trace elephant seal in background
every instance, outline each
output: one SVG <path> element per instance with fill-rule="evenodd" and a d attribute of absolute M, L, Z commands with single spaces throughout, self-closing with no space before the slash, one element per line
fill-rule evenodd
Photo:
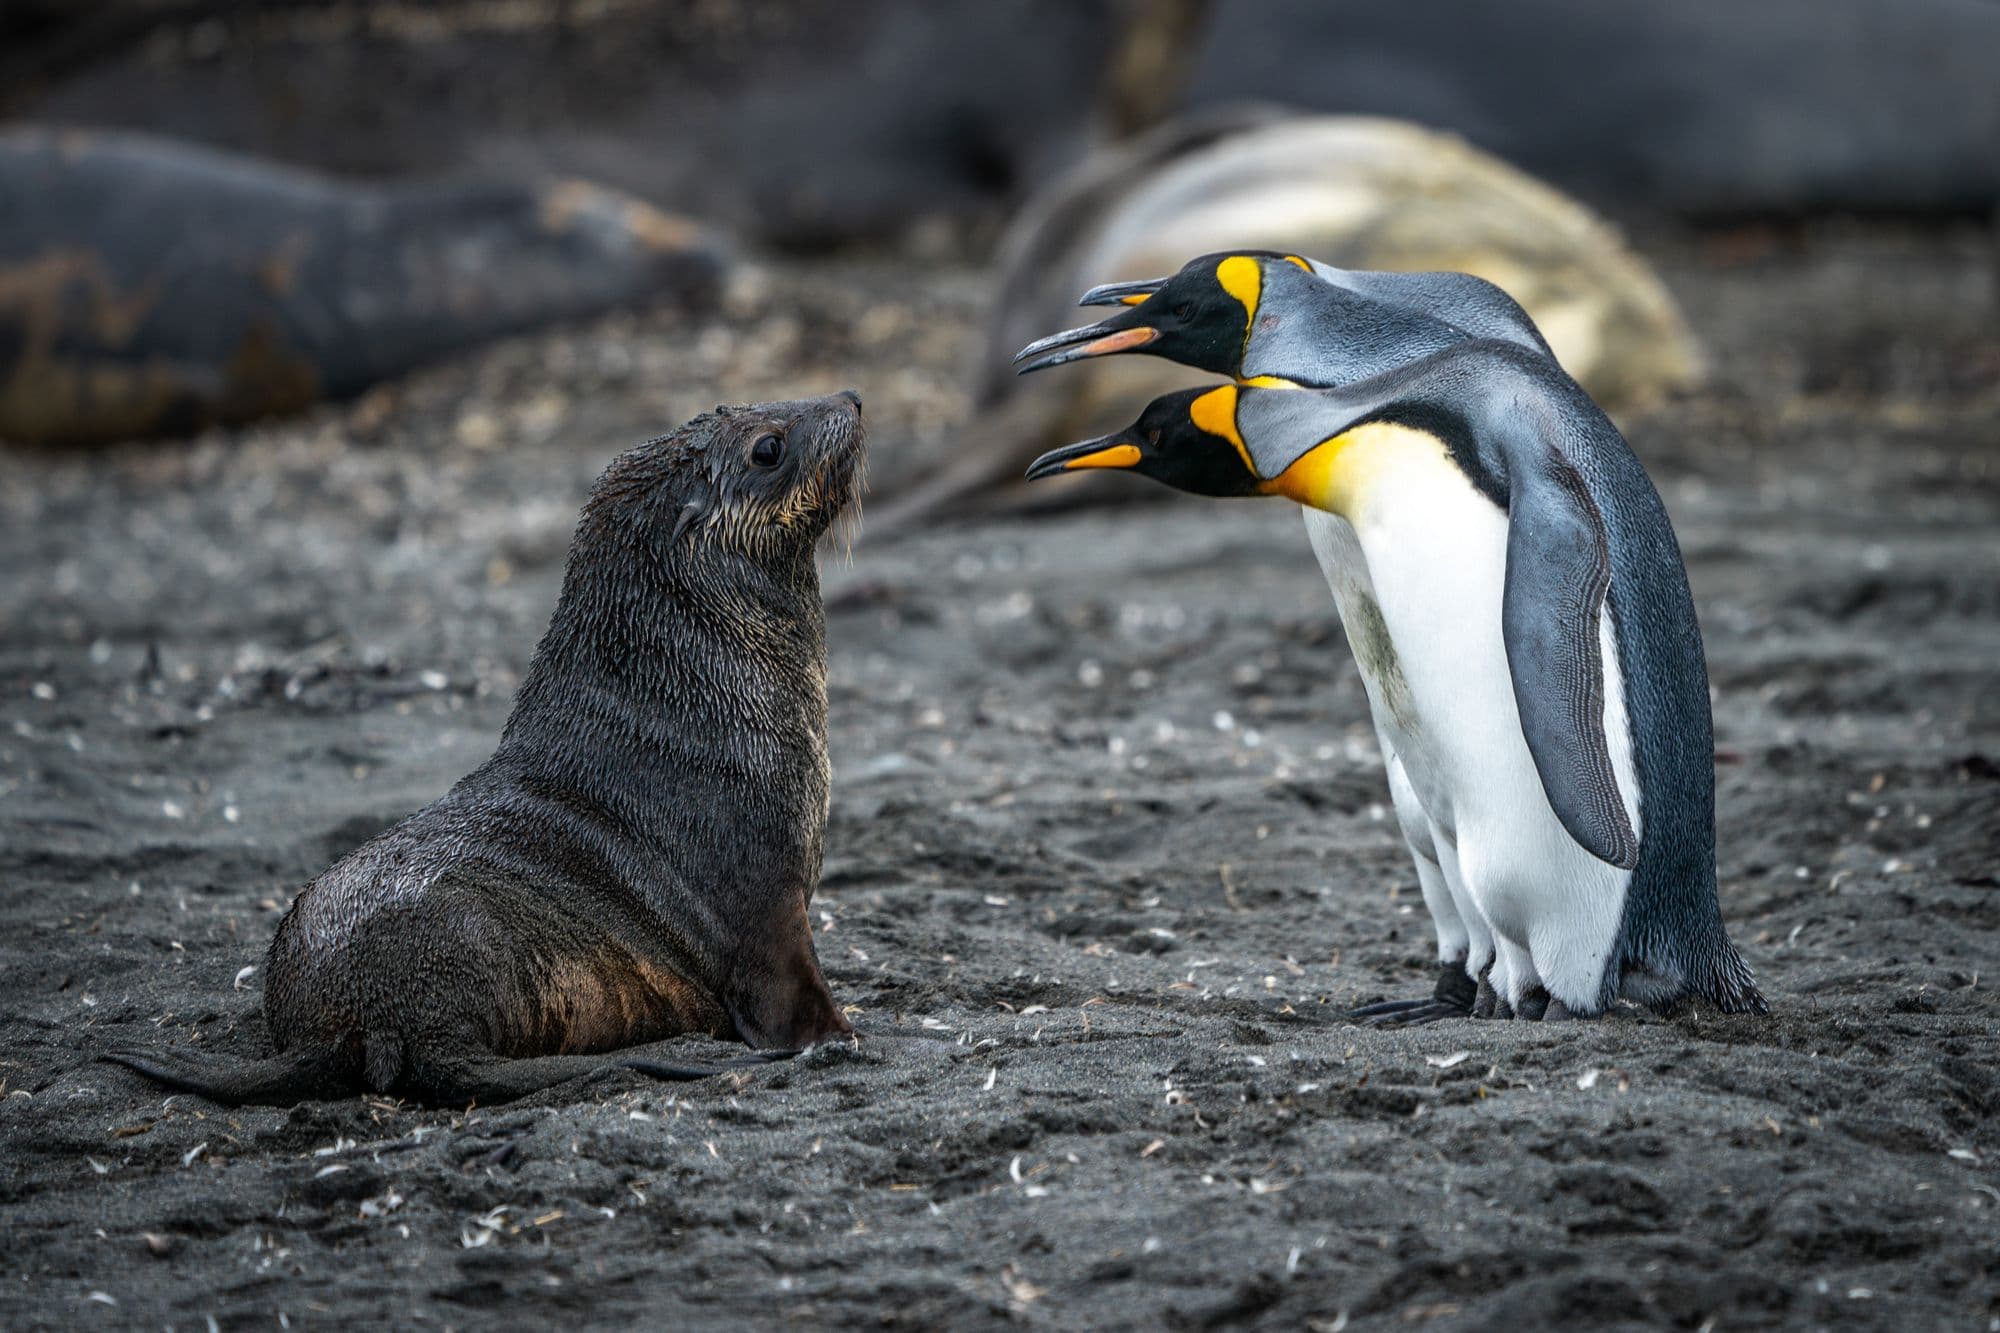
<path fill-rule="evenodd" d="M 1073 307 L 1084 291 L 1100 283 L 1165 276 L 1199 253 L 1264 249 L 1307 256 L 1348 270 L 1467 271 L 1500 285 L 1525 308 L 1570 374 L 1610 408 L 1639 406 L 1699 382 L 1700 351 L 1663 284 L 1594 212 L 1454 136 L 1399 121 L 1357 116 L 1298 116 L 1267 106 L 1232 106 L 1194 113 L 1092 157 L 1027 204 L 1001 244 L 996 303 L 973 384 L 974 423 L 952 461 L 887 498 L 870 522 L 875 537 L 966 507 L 978 495 L 1012 482 L 1045 448 L 1118 429 L 1152 399 L 1186 383 L 1185 372 L 1149 358 L 1103 357 L 1068 377 L 1058 390 L 1018 383 L 1010 362 L 1016 350 L 1051 329 L 1077 323 Z"/>
<path fill-rule="evenodd" d="M 440 799 L 337 862 L 304 888 L 278 927 L 265 968 L 265 1012 L 277 1054 L 257 1062 L 179 1049 L 115 1052 L 105 1056 L 163 1083 L 223 1102 L 279 1104 L 368 1090 L 439 1104 L 505 1100 L 604 1069 L 624 1067 L 675 1079 L 719 1072 L 670 1066 L 628 1048 L 691 1032 L 738 1038 L 761 1050 L 793 1050 L 852 1029 L 831 998 L 816 958 L 806 910 L 819 880 L 829 795 L 824 624 L 814 545 L 856 496 L 864 461 L 860 401 L 851 391 L 819 400 L 719 409 L 617 458 L 596 483 L 576 530 L 557 606 L 493 756 Z"/>
<path fill-rule="evenodd" d="M 492 338 L 664 295 L 701 303 L 718 291 L 726 260 L 719 245 L 694 224 L 624 195 L 579 181 L 367 186 L 145 135 L 30 129 L 0 135 L 0 440 L 69 444 L 171 434 L 298 410 L 318 400 L 348 397 L 430 359 Z"/>

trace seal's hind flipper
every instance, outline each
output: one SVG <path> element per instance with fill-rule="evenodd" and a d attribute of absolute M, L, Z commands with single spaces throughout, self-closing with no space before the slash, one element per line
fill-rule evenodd
<path fill-rule="evenodd" d="M 491 1104 L 515 1100 L 565 1083 L 590 1079 L 624 1069 L 669 1082 L 697 1081 L 789 1058 L 797 1052 L 754 1052 L 709 1064 L 678 1064 L 636 1053 L 643 1048 L 599 1054 L 486 1059 L 457 1063 L 445 1069 L 420 1073 L 412 1090 L 417 1099 L 435 1105 Z"/>
<path fill-rule="evenodd" d="M 306 1099 L 342 1097 L 355 1090 L 354 1083 L 336 1059 L 325 1052 L 303 1051 L 280 1054 L 263 1060 L 245 1060 L 217 1053 L 162 1049 L 109 1051 L 100 1056 L 101 1061 L 121 1065 L 175 1090 L 194 1093 L 226 1105 L 290 1105 Z"/>
<path fill-rule="evenodd" d="M 362 1090 L 361 1078 L 324 1052 L 292 1052 L 260 1060 L 245 1060 L 221 1054 L 165 1050 L 115 1050 L 99 1056 L 102 1061 L 124 1066 L 174 1090 L 197 1094 L 226 1105 L 291 1105 L 307 1099 L 341 1099 Z M 664 1081 L 696 1081 L 791 1058 L 796 1051 L 754 1051 L 710 1064 L 680 1065 L 630 1052 L 468 1061 L 426 1071 L 420 1065 L 404 1086 L 393 1089 L 431 1105 L 460 1105 L 475 1101 L 488 1104 L 514 1100 L 560 1084 L 627 1068 Z"/>
<path fill-rule="evenodd" d="M 800 1052 L 794 1050 L 763 1050 L 705 1065 L 685 1065 L 671 1064 L 642 1057 L 617 1061 L 618 1067 L 638 1072 L 663 1081 L 691 1081 L 755 1068 L 792 1059 Z"/>

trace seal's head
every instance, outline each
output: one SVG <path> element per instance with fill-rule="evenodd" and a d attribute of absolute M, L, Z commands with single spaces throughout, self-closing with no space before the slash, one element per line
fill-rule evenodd
<path fill-rule="evenodd" d="M 695 418 L 670 435 L 640 445 L 616 461 L 601 480 L 590 502 L 593 508 L 620 508 L 672 548 L 723 550 L 761 562 L 788 561 L 809 555 L 813 545 L 856 501 L 863 477 L 865 432 L 858 393 L 846 390 L 823 398 L 741 406 L 722 406 Z"/>

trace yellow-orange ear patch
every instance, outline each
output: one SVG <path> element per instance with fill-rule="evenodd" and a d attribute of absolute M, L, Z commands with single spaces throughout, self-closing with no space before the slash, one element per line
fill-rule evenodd
<path fill-rule="evenodd" d="M 1257 311 L 1261 290 L 1261 270 L 1256 260 L 1247 256 L 1235 255 L 1224 259 L 1217 265 L 1216 276 L 1219 285 L 1232 297 L 1244 306 L 1246 313 L 1246 338 Z"/>
<path fill-rule="evenodd" d="M 1314 272 L 1311 263 L 1303 257 L 1296 255 L 1286 255 L 1285 261 L 1295 265 L 1310 274 Z"/>
<path fill-rule="evenodd" d="M 1189 404 L 1189 417 L 1192 424 L 1203 432 L 1229 440 L 1238 453 L 1246 471 L 1255 477 L 1256 469 L 1236 423 L 1237 388 L 1226 384 L 1202 395 Z"/>

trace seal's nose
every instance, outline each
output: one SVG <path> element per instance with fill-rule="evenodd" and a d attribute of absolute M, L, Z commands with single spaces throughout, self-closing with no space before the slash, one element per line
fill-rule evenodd
<path fill-rule="evenodd" d="M 862 401 L 858 391 L 850 388 L 841 390 L 837 396 L 846 398 L 858 410 L 862 405 Z"/>

